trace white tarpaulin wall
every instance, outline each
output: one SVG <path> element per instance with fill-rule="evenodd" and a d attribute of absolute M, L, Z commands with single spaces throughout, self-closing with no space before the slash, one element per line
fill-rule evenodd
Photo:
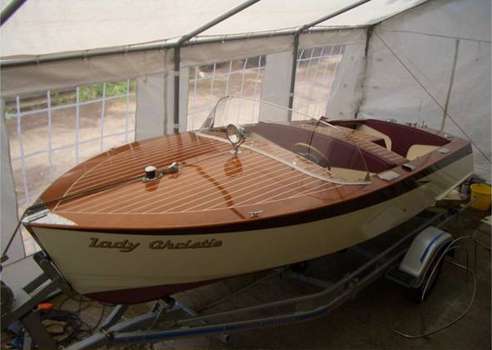
<path fill-rule="evenodd" d="M 0 55 L 3 61 L 30 60 L 35 64 L 14 68 L 4 67 L 2 74 L 2 95 L 7 96 L 73 85 L 101 81 L 114 80 L 164 72 L 170 69 L 169 62 L 170 55 L 165 48 L 173 44 L 177 39 L 238 5 L 244 1 L 218 0 L 205 2 L 196 0 L 170 1 L 141 1 L 135 2 L 104 0 L 99 1 L 27 0 L 0 29 L 1 38 Z M 218 38 L 226 40 L 239 34 L 253 36 L 267 33 L 292 31 L 305 24 L 358 2 L 357 0 L 296 0 L 287 2 L 280 0 L 262 0 L 202 33 L 196 41 Z M 369 25 L 419 4 L 423 0 L 372 0 L 359 7 L 319 24 L 316 28 L 331 27 L 339 28 Z M 224 56 L 241 54 L 233 51 L 248 41 L 243 41 L 230 45 L 203 45 L 196 55 L 186 54 L 191 61 L 212 56 L 217 62 L 225 60 Z M 292 35 L 281 38 L 267 36 L 260 40 L 248 42 L 243 51 L 265 48 L 274 52 L 279 52 L 288 45 L 292 45 Z M 53 63 L 41 63 L 48 59 L 63 58 Z M 142 53 L 133 53 L 144 48 L 150 49 Z M 67 57 L 80 57 L 68 61 Z M 154 50 L 160 46 L 163 50 Z"/>
<path fill-rule="evenodd" d="M 490 137 L 491 123 L 491 4 L 490 0 L 434 0 L 385 21 L 375 27 L 369 41 L 368 59 L 359 113 L 360 117 L 393 118 L 401 122 L 425 122 L 430 128 L 441 129 L 444 120 L 445 131 L 458 136 L 463 137 L 453 120 L 468 133 L 476 144 L 490 159 L 491 141 Z M 475 148 L 475 172 L 486 178 L 490 178 L 490 163 Z M 444 117 L 443 109 L 447 105 L 448 116 Z"/>
<path fill-rule="evenodd" d="M 286 106 L 291 102 L 291 69 L 303 59 L 302 51 L 311 49 L 311 56 L 328 48 L 343 47 L 326 103 L 326 116 L 333 118 L 351 118 L 355 116 L 398 119 L 402 122 L 424 120 L 429 126 L 440 127 L 444 118 L 441 106 L 448 105 L 448 114 L 468 130 L 481 149 L 490 152 L 490 0 L 476 0 L 371 0 L 338 16 L 319 23 L 300 35 L 298 51 L 294 53 L 294 33 L 298 28 L 361 1 L 353 0 L 262 0 L 199 34 L 181 47 L 179 71 L 179 129 L 186 130 L 190 74 L 200 66 L 231 61 L 258 57 L 263 81 L 259 97 Z M 95 1 L 27 0 L 0 29 L 1 83 L 1 98 L 11 100 L 19 97 L 60 89 L 71 89 L 88 84 L 126 80 L 135 79 L 136 91 L 135 133 L 138 139 L 156 136 L 173 131 L 175 108 L 175 43 L 182 37 L 244 2 L 244 0 L 224 0 L 142 1 L 134 2 L 107 0 Z M 11 179 L 2 175 L 2 243 L 9 236 L 17 221 L 11 209 L 15 207 L 15 190 Z M 477 157 L 477 168 L 482 176 L 489 165 Z M 459 135 L 447 119 L 445 129 Z M 8 166 L 9 158 L 2 157 L 2 166 Z M 6 142 L 2 142 L 2 155 L 7 153 Z M 100 122 L 105 121 L 103 108 Z M 453 70 L 454 82 L 450 84 Z"/>

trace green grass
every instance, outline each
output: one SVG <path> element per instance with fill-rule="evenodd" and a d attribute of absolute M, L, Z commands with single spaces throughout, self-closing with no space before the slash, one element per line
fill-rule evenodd
<path fill-rule="evenodd" d="M 96 85 L 82 86 L 80 89 L 80 101 L 83 102 L 92 100 L 102 98 L 103 94 L 103 84 L 94 84 Z M 128 86 L 126 81 L 121 82 L 111 83 L 106 83 L 106 97 L 109 97 L 122 95 L 126 95 L 128 91 L 127 90 Z M 130 83 L 130 90 L 132 90 L 132 87 Z"/>
<path fill-rule="evenodd" d="M 79 90 L 79 96 L 80 102 L 85 102 L 97 99 L 102 98 L 103 94 L 103 82 L 98 84 L 89 85 L 85 86 L 81 86 Z M 120 82 L 110 83 L 106 83 L 106 97 L 118 96 L 127 94 L 127 90 L 128 86 L 126 81 L 122 81 Z M 66 92 L 57 92 L 53 93 L 52 98 L 52 105 L 58 105 L 70 103 L 74 103 L 76 98 L 76 94 L 74 89 L 73 94 L 66 94 Z M 130 83 L 130 90 L 131 92 L 135 91 L 135 82 L 133 79 Z"/>
<path fill-rule="evenodd" d="M 72 89 L 56 90 L 51 92 L 51 103 L 52 107 L 76 103 L 76 88 Z M 103 83 L 100 83 L 83 86 L 81 86 L 79 90 L 79 98 L 80 102 L 85 102 L 97 99 L 102 98 L 103 94 Z M 46 108 L 47 103 L 46 98 L 46 93 L 44 92 L 37 96 L 32 96 L 28 98 L 20 98 L 21 108 L 22 111 Z M 106 83 L 106 97 L 119 96 L 126 95 L 128 87 L 127 81 L 116 82 Z M 6 102 L 6 111 L 7 117 L 16 113 L 15 99 Z M 134 93 L 136 89 L 136 80 L 130 80 L 130 92 Z"/>

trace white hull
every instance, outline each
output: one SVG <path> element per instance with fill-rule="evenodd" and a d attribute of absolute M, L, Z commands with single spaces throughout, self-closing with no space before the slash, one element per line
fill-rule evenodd
<path fill-rule="evenodd" d="M 194 235 L 169 235 L 115 234 L 73 231 L 36 227 L 32 229 L 56 265 L 63 267 L 62 274 L 77 292 L 83 294 L 137 288 L 188 283 L 217 279 L 262 270 L 306 260 L 329 254 L 372 238 L 404 222 L 434 204 L 435 200 L 472 174 L 473 162 L 471 154 L 417 181 L 427 183 L 388 201 L 346 214 L 308 223 L 275 228 L 240 232 Z M 213 241 L 220 242 L 220 246 L 208 248 L 169 249 L 169 245 L 163 249 L 149 249 L 152 242 L 163 241 L 161 248 L 168 240 L 175 245 L 179 243 Z M 103 240 L 114 244 L 127 241 L 123 252 L 118 248 L 90 248 L 90 244 L 99 246 Z M 131 249 L 130 244 L 139 245 Z"/>

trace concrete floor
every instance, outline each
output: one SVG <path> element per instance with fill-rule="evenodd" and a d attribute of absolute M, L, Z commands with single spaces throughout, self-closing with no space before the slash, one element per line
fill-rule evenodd
<path fill-rule="evenodd" d="M 484 214 L 468 209 L 462 216 L 446 225 L 446 230 L 456 236 L 473 235 L 482 245 L 477 247 L 477 292 L 475 301 L 469 313 L 458 323 L 442 332 L 431 337 L 409 340 L 394 333 L 391 329 L 397 329 L 413 334 L 429 331 L 447 323 L 459 315 L 466 306 L 472 293 L 472 281 L 465 273 L 447 262 L 435 288 L 427 301 L 422 304 L 416 304 L 407 298 L 403 289 L 387 279 L 380 279 L 361 292 L 356 298 L 343 305 L 327 316 L 308 322 L 279 327 L 232 334 L 228 344 L 224 344 L 216 338 L 198 338 L 175 340 L 149 345 L 118 347 L 122 349 L 339 349 L 471 349 L 475 350 L 491 348 L 490 248 L 490 226 L 480 222 Z M 308 292 L 310 288 L 276 276 L 235 299 L 235 303 L 286 297 Z M 225 284 L 219 283 L 180 295 L 180 299 L 195 307 L 206 304 L 228 289 L 235 288 L 250 281 L 255 276 L 249 276 Z M 96 303 L 84 303 L 83 319 L 90 324 L 96 323 L 101 313 L 101 306 Z M 321 275 L 329 270 L 336 271 L 341 269 L 341 264 L 351 264 L 350 258 L 340 256 L 335 260 L 337 265 L 321 266 Z M 78 308 L 78 303 L 68 300 L 63 295 L 54 300 L 59 304 L 63 301 L 63 309 L 75 310 Z M 149 305 L 136 305 L 130 311 L 131 315 L 147 309 Z M 455 257 L 463 263 L 466 259 L 465 249 L 461 249 Z M 314 263 L 307 269 L 319 269 L 319 261 Z M 469 240 L 465 246 L 472 249 L 473 245 Z"/>

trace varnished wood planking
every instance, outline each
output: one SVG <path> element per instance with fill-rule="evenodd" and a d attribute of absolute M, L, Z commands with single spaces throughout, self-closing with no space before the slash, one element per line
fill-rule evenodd
<path fill-rule="evenodd" d="M 253 220 L 260 220 L 304 212 L 354 199 L 387 187 L 412 175 L 397 167 L 393 169 L 403 176 L 392 182 L 385 182 L 373 176 L 371 185 L 358 185 L 344 186 L 322 181 L 297 171 L 278 161 L 244 148 L 238 158 L 234 158 L 229 144 L 187 133 L 178 136 L 163 137 L 123 146 L 96 157 L 74 168 L 55 182 L 42 196 L 42 200 L 49 201 L 64 194 L 79 192 L 108 182 L 115 169 L 124 169 L 118 172 L 119 176 L 143 176 L 143 167 L 150 163 L 162 168 L 179 159 L 183 171 L 176 175 L 168 175 L 156 182 L 144 183 L 139 179 L 128 182 L 121 186 L 61 203 L 55 210 L 58 214 L 75 222 L 80 228 L 123 229 L 156 229 L 160 228 L 214 226 Z M 425 168 L 446 157 L 446 155 L 435 152 L 427 156 L 413 161 L 417 171 Z M 291 160 L 297 159 L 295 155 L 276 145 L 269 145 L 269 153 Z M 463 140 L 455 139 L 446 147 L 452 152 L 467 144 Z M 319 167 L 307 164 L 305 168 L 315 173 L 320 171 Z M 251 217 L 249 213 L 260 210 L 261 214 L 257 217 Z"/>

